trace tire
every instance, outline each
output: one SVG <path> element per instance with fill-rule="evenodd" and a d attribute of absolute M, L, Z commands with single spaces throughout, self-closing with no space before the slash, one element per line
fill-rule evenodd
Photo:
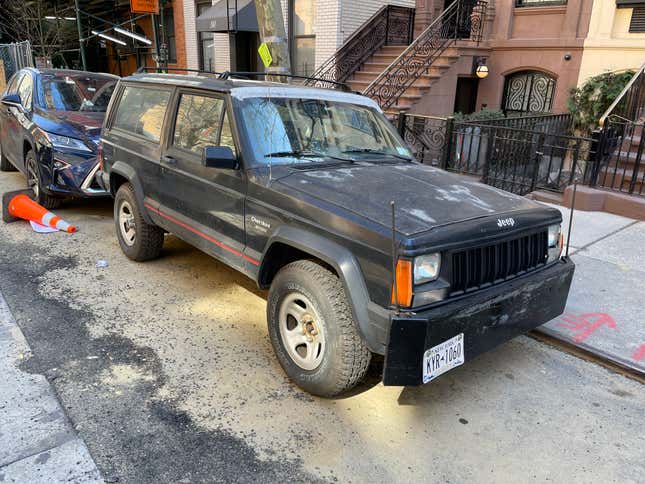
<path fill-rule="evenodd" d="M 358 332 L 342 283 L 337 276 L 314 261 L 300 260 L 287 265 L 280 270 L 272 282 L 268 296 L 267 311 L 268 329 L 272 345 L 279 361 L 285 372 L 299 387 L 312 394 L 324 397 L 333 397 L 351 389 L 363 379 L 369 366 L 371 354 Z"/>
<path fill-rule="evenodd" d="M 34 193 L 34 197 L 35 201 L 45 208 L 50 210 L 58 208 L 62 204 L 63 199 L 50 196 L 43 191 L 39 169 L 34 151 L 30 150 L 26 155 L 25 160 L 25 175 L 27 179 L 27 185 Z"/>
<path fill-rule="evenodd" d="M 143 217 L 135 196 L 133 186 L 129 183 L 125 183 L 118 188 L 114 203 L 114 217 L 117 237 L 120 246 L 125 255 L 132 260 L 141 262 L 157 258 L 160 254 L 164 240 L 164 232 L 160 227 L 147 223 Z"/>
<path fill-rule="evenodd" d="M 2 150 L 2 146 L 0 143 L 0 171 L 4 172 L 15 171 L 16 171 L 15 167 L 12 165 L 4 155 Z"/>

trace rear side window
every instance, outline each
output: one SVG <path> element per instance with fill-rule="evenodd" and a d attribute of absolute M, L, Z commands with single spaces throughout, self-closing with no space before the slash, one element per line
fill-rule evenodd
<path fill-rule="evenodd" d="M 165 90 L 126 86 L 120 100 L 112 127 L 117 128 L 142 137 L 150 141 L 159 142 L 165 114 L 171 93 Z"/>

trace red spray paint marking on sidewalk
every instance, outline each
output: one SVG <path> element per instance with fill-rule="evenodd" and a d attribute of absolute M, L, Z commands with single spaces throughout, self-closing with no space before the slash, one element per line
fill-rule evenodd
<path fill-rule="evenodd" d="M 573 341 L 578 343 L 583 341 L 604 325 L 610 328 L 616 328 L 616 323 L 610 315 L 606 313 L 586 313 L 580 315 L 566 314 L 561 317 L 562 322 L 555 323 L 557 324 L 555 325 L 574 331 L 578 332 L 572 336 Z"/>
<path fill-rule="evenodd" d="M 642 344 L 641 346 L 636 349 L 632 356 L 632 359 L 636 361 L 641 361 L 645 360 L 645 344 Z"/>

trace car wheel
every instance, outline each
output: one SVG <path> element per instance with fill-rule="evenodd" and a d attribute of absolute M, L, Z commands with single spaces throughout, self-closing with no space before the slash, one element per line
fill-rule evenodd
<path fill-rule="evenodd" d="M 133 188 L 130 183 L 125 183 L 119 187 L 115 197 L 114 208 L 114 216 L 117 237 L 122 250 L 127 257 L 136 261 L 144 261 L 157 258 L 161 252 L 164 240 L 164 231 L 159 227 L 146 222 L 137 203 Z"/>
<path fill-rule="evenodd" d="M 33 150 L 30 150 L 27 154 L 25 160 L 25 175 L 26 173 L 28 187 L 33 191 L 35 201 L 47 209 L 54 209 L 59 207 L 62 203 L 62 199 L 50 196 L 44 192 L 41 182 L 38 164 Z"/>
<path fill-rule="evenodd" d="M 0 142 L 0 171 L 6 172 L 9 171 L 13 171 L 17 170 L 15 168 L 8 160 L 4 155 L 2 150 L 2 146 Z"/>
<path fill-rule="evenodd" d="M 307 260 L 300 260 L 287 265 L 280 270 L 272 282 L 268 297 L 267 312 L 269 335 L 278 360 L 289 377 L 301 388 L 313 394 L 326 397 L 335 396 L 352 388 L 362 380 L 368 368 L 371 354 L 357 330 L 342 283 L 336 275 L 315 262 Z"/>

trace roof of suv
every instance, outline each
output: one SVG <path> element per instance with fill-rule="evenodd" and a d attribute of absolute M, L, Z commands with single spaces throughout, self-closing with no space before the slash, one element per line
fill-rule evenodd
<path fill-rule="evenodd" d="M 351 103 L 372 107 L 380 110 L 376 102 L 371 99 L 356 93 L 345 92 L 337 90 L 286 84 L 284 83 L 231 78 L 221 79 L 212 76 L 200 75 L 141 73 L 122 78 L 125 83 L 129 81 L 195 88 L 207 89 L 222 92 L 229 92 L 232 96 L 242 99 L 250 97 L 300 97 L 310 99 L 319 99 Z"/>

